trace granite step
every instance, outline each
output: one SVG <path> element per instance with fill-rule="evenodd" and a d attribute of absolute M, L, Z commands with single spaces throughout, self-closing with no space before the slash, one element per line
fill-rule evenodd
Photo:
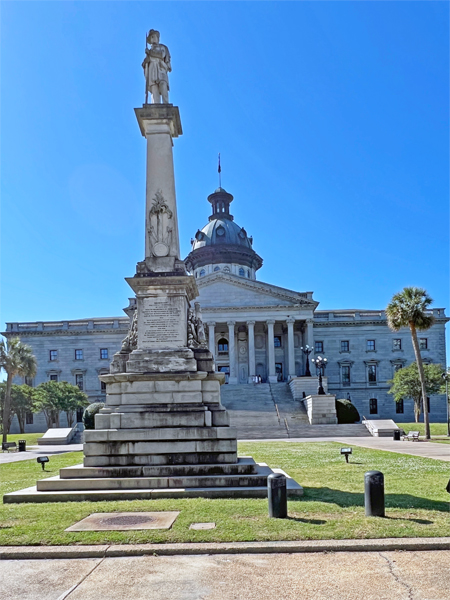
<path fill-rule="evenodd" d="M 100 478 L 133 477 L 180 477 L 194 475 L 250 475 L 256 472 L 257 465 L 252 457 L 240 457 L 237 463 L 231 464 L 203 464 L 147 466 L 115 467 L 88 467 L 81 465 L 77 465 L 60 469 L 60 479 Z"/>
<path fill-rule="evenodd" d="M 37 491 L 101 490 L 144 489 L 200 488 L 219 487 L 258 487 L 267 485 L 267 476 L 272 472 L 268 467 L 261 472 L 251 475 L 224 475 L 202 476 L 167 477 L 102 478 L 62 479 L 56 477 L 37 481 Z"/>

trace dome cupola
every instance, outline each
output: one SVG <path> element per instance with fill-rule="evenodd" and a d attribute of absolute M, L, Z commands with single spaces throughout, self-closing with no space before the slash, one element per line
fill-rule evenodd
<path fill-rule="evenodd" d="M 234 218 L 230 213 L 230 205 L 234 197 L 224 189 L 220 187 L 207 197 L 212 206 L 212 213 L 209 217 L 209 221 L 203 228 L 198 230 L 191 241 L 192 249 L 185 261 L 187 270 L 193 273 L 198 278 L 213 272 L 221 271 L 256 280 L 255 272 L 262 266 L 262 260 L 252 248 L 253 241 L 244 228 L 235 223 Z"/>

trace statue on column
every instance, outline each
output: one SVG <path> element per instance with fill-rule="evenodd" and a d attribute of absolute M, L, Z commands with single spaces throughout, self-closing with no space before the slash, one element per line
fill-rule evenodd
<path fill-rule="evenodd" d="M 167 46 L 159 43 L 160 35 L 158 31 L 151 29 L 146 38 L 145 57 L 142 65 L 144 72 L 146 83 L 145 104 L 148 104 L 148 93 L 151 92 L 151 104 L 160 104 L 162 99 L 163 104 L 169 104 L 168 93 L 169 89 L 168 72 L 171 72 L 171 58 Z M 150 48 L 146 47 L 150 44 Z"/>

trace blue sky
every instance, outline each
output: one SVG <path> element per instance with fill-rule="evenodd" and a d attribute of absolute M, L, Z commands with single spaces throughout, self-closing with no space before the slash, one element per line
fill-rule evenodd
<path fill-rule="evenodd" d="M 448 307 L 449 3 L 437 2 L 2 2 L 1 24 L 2 228 L 2 323 L 119 315 L 131 293 L 123 277 L 132 275 L 144 249 L 145 149 L 133 109 L 144 102 L 143 60 L 146 29 L 157 28 L 172 54 L 171 101 L 180 107 L 184 135 L 175 141 L 174 153 L 182 255 L 188 255 L 191 236 L 207 222 L 210 207 L 205 198 L 217 187 L 217 153 L 222 153 L 222 185 L 236 197 L 231 207 L 236 220 L 254 239 L 254 248 L 265 260 L 258 279 L 299 291 L 313 291 L 322 308 L 384 308 L 394 293 L 408 285 L 425 286 L 439 307 Z"/>

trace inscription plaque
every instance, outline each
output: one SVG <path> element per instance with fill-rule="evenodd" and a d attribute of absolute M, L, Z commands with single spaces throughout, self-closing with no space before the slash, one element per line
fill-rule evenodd
<path fill-rule="evenodd" d="M 180 347 L 186 346 L 186 329 L 187 325 L 184 307 L 185 301 L 183 297 L 153 297 L 151 298 L 143 298 L 140 313 L 138 316 L 138 324 L 139 348 Z"/>

